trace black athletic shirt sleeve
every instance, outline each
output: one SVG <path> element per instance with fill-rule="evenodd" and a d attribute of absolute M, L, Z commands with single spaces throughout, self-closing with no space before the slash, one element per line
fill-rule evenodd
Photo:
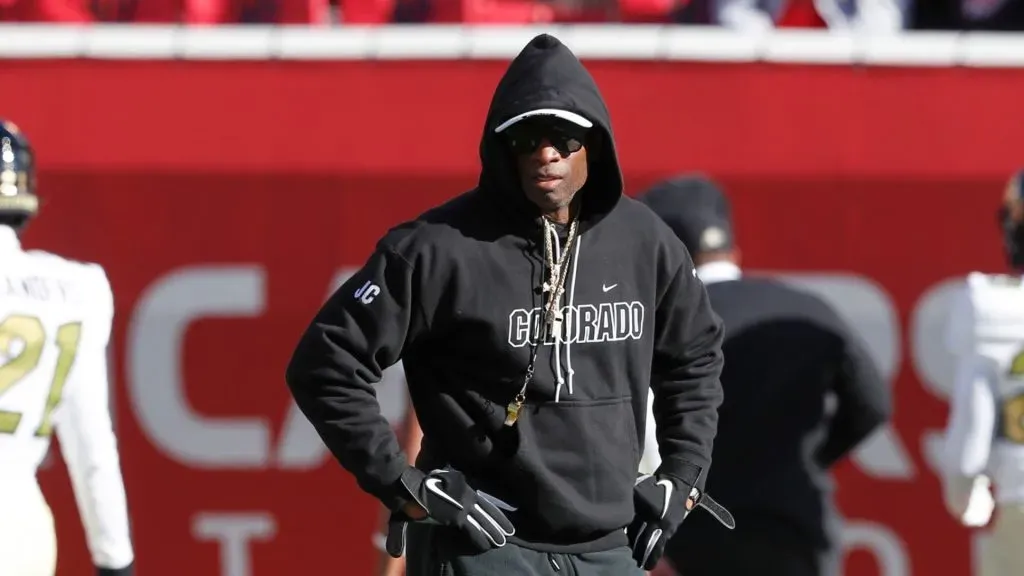
<path fill-rule="evenodd" d="M 722 345 L 723 329 L 721 320 L 713 310 L 702 282 L 696 277 L 692 263 L 688 256 L 684 264 L 679 267 L 659 302 L 656 313 L 656 330 L 652 372 L 652 386 L 659 450 L 662 460 L 658 475 L 670 475 L 702 490 L 711 459 L 713 441 L 717 431 L 718 409 L 724 399 L 720 378 L 723 365 Z"/>
<path fill-rule="evenodd" d="M 397 362 L 405 348 L 426 330 L 426 319 L 414 297 L 414 268 L 404 258 L 382 243 L 364 266 L 333 294 L 316 315 L 297 345 L 286 373 L 286 380 L 296 403 L 342 466 L 356 477 L 359 486 L 393 510 L 402 504 L 401 492 L 393 489 L 408 463 L 388 422 L 381 414 L 374 387 L 381 379 L 383 370 Z"/>
<path fill-rule="evenodd" d="M 830 467 L 844 457 L 876 429 L 891 418 L 893 408 L 891 391 L 882 378 L 878 369 L 863 346 L 848 334 L 844 341 L 844 351 L 837 370 L 833 388 L 837 401 L 837 407 L 829 426 L 826 439 L 816 457 L 823 467 Z"/>

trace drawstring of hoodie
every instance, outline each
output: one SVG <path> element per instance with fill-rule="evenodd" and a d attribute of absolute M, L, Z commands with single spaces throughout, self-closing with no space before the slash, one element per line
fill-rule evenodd
<path fill-rule="evenodd" d="M 543 289 L 549 295 L 546 307 L 548 311 L 547 328 L 553 337 L 555 374 L 556 382 L 555 401 L 559 402 L 561 390 L 566 383 L 561 364 L 561 344 L 565 343 L 569 395 L 573 393 L 573 371 L 571 365 L 571 338 L 563 338 L 563 326 L 564 314 L 562 307 L 568 273 L 568 266 L 570 259 L 572 264 L 572 279 L 568 307 L 571 313 L 575 288 L 581 238 L 578 234 L 578 219 L 571 221 L 564 252 L 561 248 L 557 230 L 554 225 L 545 219 L 545 260 L 551 279 L 543 284 Z M 570 256 L 574 247 L 576 252 Z"/>
<path fill-rule="evenodd" d="M 555 401 L 558 402 L 560 398 L 560 392 L 565 382 L 560 357 L 560 349 L 563 314 L 561 308 L 561 300 L 564 293 L 564 283 L 559 283 L 557 278 L 552 278 L 551 283 L 560 284 L 561 289 L 549 296 L 556 311 L 551 331 L 554 349 L 553 357 L 556 382 Z M 545 218 L 545 244 L 546 248 L 554 241 L 554 250 L 545 249 L 548 268 L 553 276 L 558 272 L 560 262 L 555 262 L 550 258 L 552 253 L 560 253 L 562 258 L 568 258 L 568 253 L 561 253 L 557 231 Z M 549 287 L 549 283 L 543 284 L 546 292 Z M 569 243 L 567 239 L 567 248 Z"/>
<path fill-rule="evenodd" d="M 549 334 L 554 336 L 554 359 L 557 366 L 555 370 L 557 384 L 555 396 L 556 403 L 560 398 L 560 392 L 565 380 L 561 370 L 560 355 L 560 345 L 563 339 L 561 335 L 564 313 L 560 306 L 565 290 L 566 279 L 569 274 L 568 265 L 572 261 L 573 267 L 572 295 L 574 294 L 576 279 L 576 264 L 579 254 L 578 215 L 570 223 L 565 249 L 561 249 L 556 229 L 548 220 L 544 218 L 545 263 L 549 273 L 549 280 L 542 283 L 542 289 L 548 296 L 543 315 L 543 327 L 537 333 L 532 346 L 531 357 L 520 390 L 506 408 L 505 426 L 514 426 L 526 397 L 526 393 L 533 377 L 539 351 Z M 568 369 L 570 395 L 572 390 L 571 348 L 565 338 Z M 576 255 L 570 256 L 574 248 Z M 557 260 L 554 255 L 559 252 Z"/>
<path fill-rule="evenodd" d="M 577 278 L 577 272 L 580 252 L 580 248 L 582 244 L 582 235 L 580 235 L 576 244 L 572 264 L 573 269 L 568 307 L 571 312 L 575 315 L 574 301 L 574 297 Z M 569 395 L 573 395 L 573 383 L 574 371 L 572 367 L 571 356 L 571 350 L 572 338 L 568 337 L 566 344 L 566 358 L 568 377 L 568 391 Z M 578 331 L 578 322 L 575 318 L 573 323 L 576 323 Z M 557 400 L 557 392 L 556 394 L 556 402 Z"/>

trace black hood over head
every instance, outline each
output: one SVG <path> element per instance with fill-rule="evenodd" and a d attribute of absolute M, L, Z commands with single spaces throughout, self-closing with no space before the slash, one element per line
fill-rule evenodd
<path fill-rule="evenodd" d="M 568 47 L 552 35 L 542 34 L 532 39 L 511 63 L 497 86 L 491 102 L 480 146 L 482 167 L 479 183 L 481 190 L 497 193 L 518 210 L 536 217 L 538 211 L 529 201 L 521 189 L 514 159 L 495 128 L 514 116 L 536 109 L 552 108 L 575 112 L 594 123 L 592 130 L 601 130 L 600 150 L 593 150 L 594 139 L 588 139 L 589 176 L 581 192 L 583 196 L 582 223 L 593 225 L 613 209 L 622 195 L 623 179 L 618 163 L 609 113 L 594 79 Z"/>

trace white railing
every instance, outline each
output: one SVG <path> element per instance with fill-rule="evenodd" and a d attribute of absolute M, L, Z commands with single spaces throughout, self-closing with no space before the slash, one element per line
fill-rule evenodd
<path fill-rule="evenodd" d="M 778 31 L 754 36 L 737 34 L 720 28 L 680 26 L 585 25 L 563 26 L 398 26 L 364 27 L 241 26 L 197 27 L 136 25 L 58 26 L 50 25 L 0 25 L 0 59 L 49 58 L 234 60 L 499 59 L 512 58 L 533 35 L 546 31 L 559 37 L 583 59 L 600 59 L 717 62 L 757 62 L 902 66 L 1024 67 L 1024 34 L 910 32 L 898 35 L 856 36 L 819 31 Z"/>

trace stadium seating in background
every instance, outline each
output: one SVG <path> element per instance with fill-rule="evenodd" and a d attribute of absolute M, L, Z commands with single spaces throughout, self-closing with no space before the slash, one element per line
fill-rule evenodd
<path fill-rule="evenodd" d="M 81 24 L 99 22 L 130 22 L 160 24 L 210 25 L 240 23 L 315 24 L 329 22 L 329 0 L 0 0 L 0 22 L 39 22 Z"/>
<path fill-rule="evenodd" d="M 0 22 L 42 22 L 80 24 L 93 22 L 95 18 L 85 0 L 0 0 Z"/>
<path fill-rule="evenodd" d="M 319 24 L 328 22 L 328 0 L 134 0 L 134 21 L 144 23 L 180 23 L 196 25 L 208 25 L 238 23 Z"/>
<path fill-rule="evenodd" d="M 394 23 L 453 24 L 636 23 L 712 25 L 716 23 L 742 33 L 758 33 L 775 28 L 826 28 L 868 33 L 898 33 L 905 29 L 987 31 L 1024 31 L 1024 0 L 778 0 L 754 4 L 739 0 L 0 0 L 0 22 L 29 22 L 83 24 L 99 22 L 198 25 L 245 24 L 339 25 L 384 25 Z"/>

